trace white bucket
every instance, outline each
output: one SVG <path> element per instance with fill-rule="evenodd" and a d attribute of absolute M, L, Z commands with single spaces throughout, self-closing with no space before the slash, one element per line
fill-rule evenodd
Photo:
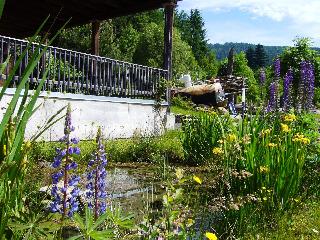
<path fill-rule="evenodd" d="M 192 86 L 192 82 L 190 74 L 185 74 L 185 76 L 184 74 L 180 80 L 183 82 L 184 82 L 186 88 L 187 87 L 191 87 Z"/>

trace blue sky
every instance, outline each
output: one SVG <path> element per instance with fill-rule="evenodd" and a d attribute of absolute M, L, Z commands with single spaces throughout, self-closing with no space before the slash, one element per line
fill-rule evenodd
<path fill-rule="evenodd" d="M 207 31 L 207 35 L 209 42 L 213 43 L 236 42 L 260 43 L 264 45 L 292 45 L 292 40 L 297 36 L 311 38 L 315 46 L 320 47 L 320 0 L 184 0 L 178 4 L 178 9 L 188 11 L 193 8 L 197 8 L 201 10 L 205 23 Z"/>

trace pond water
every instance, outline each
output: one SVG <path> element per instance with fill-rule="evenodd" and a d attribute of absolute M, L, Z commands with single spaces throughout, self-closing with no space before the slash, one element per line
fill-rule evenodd
<path fill-rule="evenodd" d="M 155 203 L 161 200 L 164 189 L 161 184 L 161 180 L 158 173 L 156 168 L 148 165 L 135 165 L 130 167 L 126 166 L 122 167 L 115 167 L 108 169 L 107 183 L 107 187 L 108 199 L 110 205 L 114 207 L 119 206 L 127 213 L 131 212 L 135 214 L 137 220 L 141 220 L 143 213 L 147 213 L 150 207 L 154 207 Z"/>

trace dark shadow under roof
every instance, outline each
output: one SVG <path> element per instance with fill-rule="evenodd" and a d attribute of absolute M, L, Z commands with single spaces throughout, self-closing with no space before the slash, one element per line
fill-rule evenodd
<path fill-rule="evenodd" d="M 85 24 L 95 20 L 104 20 L 121 16 L 129 15 L 145 11 L 162 8 L 165 3 L 169 3 L 177 0 L 6 0 L 3 15 L 0 21 L 0 34 L 12 37 L 21 38 L 33 35 L 37 29 L 49 14 L 50 17 L 44 29 L 46 32 L 49 28 L 52 34 L 71 18 L 68 27 Z"/>

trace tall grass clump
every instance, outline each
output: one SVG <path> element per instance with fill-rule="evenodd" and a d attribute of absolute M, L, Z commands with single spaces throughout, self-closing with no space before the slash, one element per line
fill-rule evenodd
<path fill-rule="evenodd" d="M 212 113 L 203 113 L 198 116 L 193 116 L 185 121 L 182 126 L 182 135 L 181 140 L 184 151 L 186 163 L 196 165 L 205 163 L 209 160 L 213 158 L 216 154 L 211 150 L 218 145 L 218 140 L 228 131 L 233 128 L 233 123 L 232 119 L 227 115 L 223 116 L 219 116 L 214 112 Z"/>
<path fill-rule="evenodd" d="M 19 216 L 24 207 L 23 205 L 24 191 L 24 179 L 26 171 L 28 167 L 28 152 L 33 143 L 41 133 L 33 138 L 32 141 L 25 141 L 24 137 L 26 128 L 28 121 L 37 108 L 36 101 L 41 91 L 47 76 L 48 70 L 43 73 L 42 78 L 36 90 L 29 97 L 29 78 L 40 59 L 46 51 L 48 46 L 43 46 L 39 44 L 22 74 L 15 92 L 10 101 L 2 118 L 0 125 L 0 240 L 10 233 L 8 226 L 9 220 L 15 216 Z M 14 77 L 21 63 L 31 47 L 29 43 L 17 60 L 17 62 L 11 70 L 0 91 L 0 101 L 4 101 L 5 93 L 10 83 L 14 81 Z M 4 72 L 10 59 L 10 55 L 1 65 L 0 70 L 0 75 Z M 48 120 L 47 125 L 43 130 L 44 131 L 53 124 L 57 120 L 53 117 Z M 35 34 L 35 36 L 39 34 L 46 21 L 45 21 Z M 55 35 L 48 43 L 50 45 L 57 35 Z M 4 0 L 0 5 L 1 13 L 3 8 Z M 31 42 L 35 41 L 36 37 L 32 37 Z"/>

